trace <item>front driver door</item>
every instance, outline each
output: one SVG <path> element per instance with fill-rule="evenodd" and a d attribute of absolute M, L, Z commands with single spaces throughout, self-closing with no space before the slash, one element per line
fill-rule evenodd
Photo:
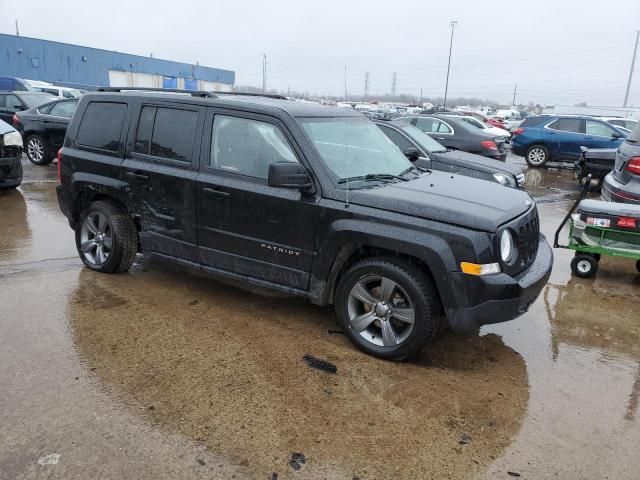
<path fill-rule="evenodd" d="M 270 187 L 267 182 L 269 164 L 276 162 L 300 162 L 302 157 L 300 150 L 296 148 L 284 125 L 272 117 L 257 115 L 211 111 L 208 115 L 204 133 L 200 172 L 197 179 L 197 216 L 199 248 L 202 262 L 217 269 L 301 290 L 308 288 L 314 246 L 315 230 L 317 223 L 317 195 L 292 189 Z"/>

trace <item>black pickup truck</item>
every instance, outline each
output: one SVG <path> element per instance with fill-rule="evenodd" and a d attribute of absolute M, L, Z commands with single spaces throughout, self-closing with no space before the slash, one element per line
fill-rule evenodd
<path fill-rule="evenodd" d="M 474 329 L 483 324 L 510 320 L 526 312 L 548 279 L 554 257 L 540 229 L 535 202 L 523 191 L 464 176 L 416 168 L 374 123 L 355 111 L 256 95 L 139 91 L 108 89 L 101 93 L 89 93 L 80 100 L 59 155 L 60 184 L 57 188 L 59 204 L 74 231 L 79 256 L 88 268 L 105 273 L 124 272 L 131 267 L 137 252 L 161 257 L 224 277 L 303 296 L 320 305 L 332 305 L 349 338 L 364 352 L 396 361 L 413 355 L 434 337 L 443 318 L 456 329 Z"/>

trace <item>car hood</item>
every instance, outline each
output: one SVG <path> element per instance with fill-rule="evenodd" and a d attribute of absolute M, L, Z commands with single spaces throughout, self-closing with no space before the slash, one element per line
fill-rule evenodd
<path fill-rule="evenodd" d="M 445 152 L 429 153 L 430 157 L 434 157 L 442 161 L 455 164 L 458 163 L 462 166 L 470 163 L 478 166 L 481 170 L 494 173 L 510 173 L 515 176 L 520 175 L 523 171 L 522 167 L 495 160 L 479 155 L 458 150 L 454 150 Z"/>
<path fill-rule="evenodd" d="M 447 223 L 493 233 L 501 225 L 529 210 L 534 202 L 528 194 L 519 190 L 505 187 L 497 183 L 436 171 L 432 171 L 410 181 L 384 184 L 380 186 L 350 191 L 350 203 Z"/>
<path fill-rule="evenodd" d="M 0 135 L 3 135 L 10 132 L 16 131 L 11 125 L 7 123 L 2 120 L 0 120 Z"/>

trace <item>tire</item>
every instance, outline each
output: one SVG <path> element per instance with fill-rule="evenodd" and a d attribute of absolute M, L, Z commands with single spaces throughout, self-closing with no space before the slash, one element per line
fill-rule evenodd
<path fill-rule="evenodd" d="M 345 332 L 356 346 L 365 353 L 388 360 L 400 361 L 419 353 L 436 335 L 438 331 L 439 313 L 437 293 L 431 281 L 419 268 L 403 260 L 392 258 L 370 258 L 358 262 L 347 270 L 340 279 L 336 287 L 335 306 L 336 314 Z M 355 320 L 359 320 L 355 328 L 354 324 Z"/>
<path fill-rule="evenodd" d="M 525 159 L 528 165 L 534 168 L 538 168 L 542 167 L 549 161 L 550 157 L 548 150 L 545 146 L 541 145 L 531 145 L 527 150 L 525 154 Z"/>
<path fill-rule="evenodd" d="M 39 135 L 29 135 L 25 143 L 25 151 L 28 158 L 33 164 L 41 166 L 49 165 L 53 160 L 53 156 L 50 147 L 44 138 Z"/>
<path fill-rule="evenodd" d="M 597 272 L 598 268 L 598 261 L 592 255 L 576 253 L 574 258 L 571 263 L 571 269 L 574 275 L 581 278 L 590 278 L 595 276 Z"/>
<path fill-rule="evenodd" d="M 130 215 L 122 209 L 111 203 L 103 201 L 97 201 L 90 204 L 80 215 L 78 224 L 75 231 L 75 237 L 78 254 L 86 266 L 93 270 L 105 273 L 118 273 L 128 271 L 133 263 L 137 252 L 138 240 L 136 227 Z"/>

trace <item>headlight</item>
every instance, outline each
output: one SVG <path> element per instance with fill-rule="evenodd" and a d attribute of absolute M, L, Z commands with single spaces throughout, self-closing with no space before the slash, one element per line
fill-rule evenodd
<path fill-rule="evenodd" d="M 6 146 L 15 146 L 22 147 L 23 145 L 23 141 L 21 136 L 19 132 L 15 131 L 4 134 L 3 139 L 3 144 Z"/>
<path fill-rule="evenodd" d="M 501 258 L 503 262 L 508 264 L 514 259 L 516 254 L 514 241 L 513 236 L 509 230 L 505 229 L 502 233 L 500 237 L 500 252 Z"/>
<path fill-rule="evenodd" d="M 496 174 L 493 174 L 494 179 L 499 183 L 506 186 L 512 187 L 516 187 L 517 185 L 515 181 L 511 175 L 507 175 L 499 173 L 494 173 Z"/>

